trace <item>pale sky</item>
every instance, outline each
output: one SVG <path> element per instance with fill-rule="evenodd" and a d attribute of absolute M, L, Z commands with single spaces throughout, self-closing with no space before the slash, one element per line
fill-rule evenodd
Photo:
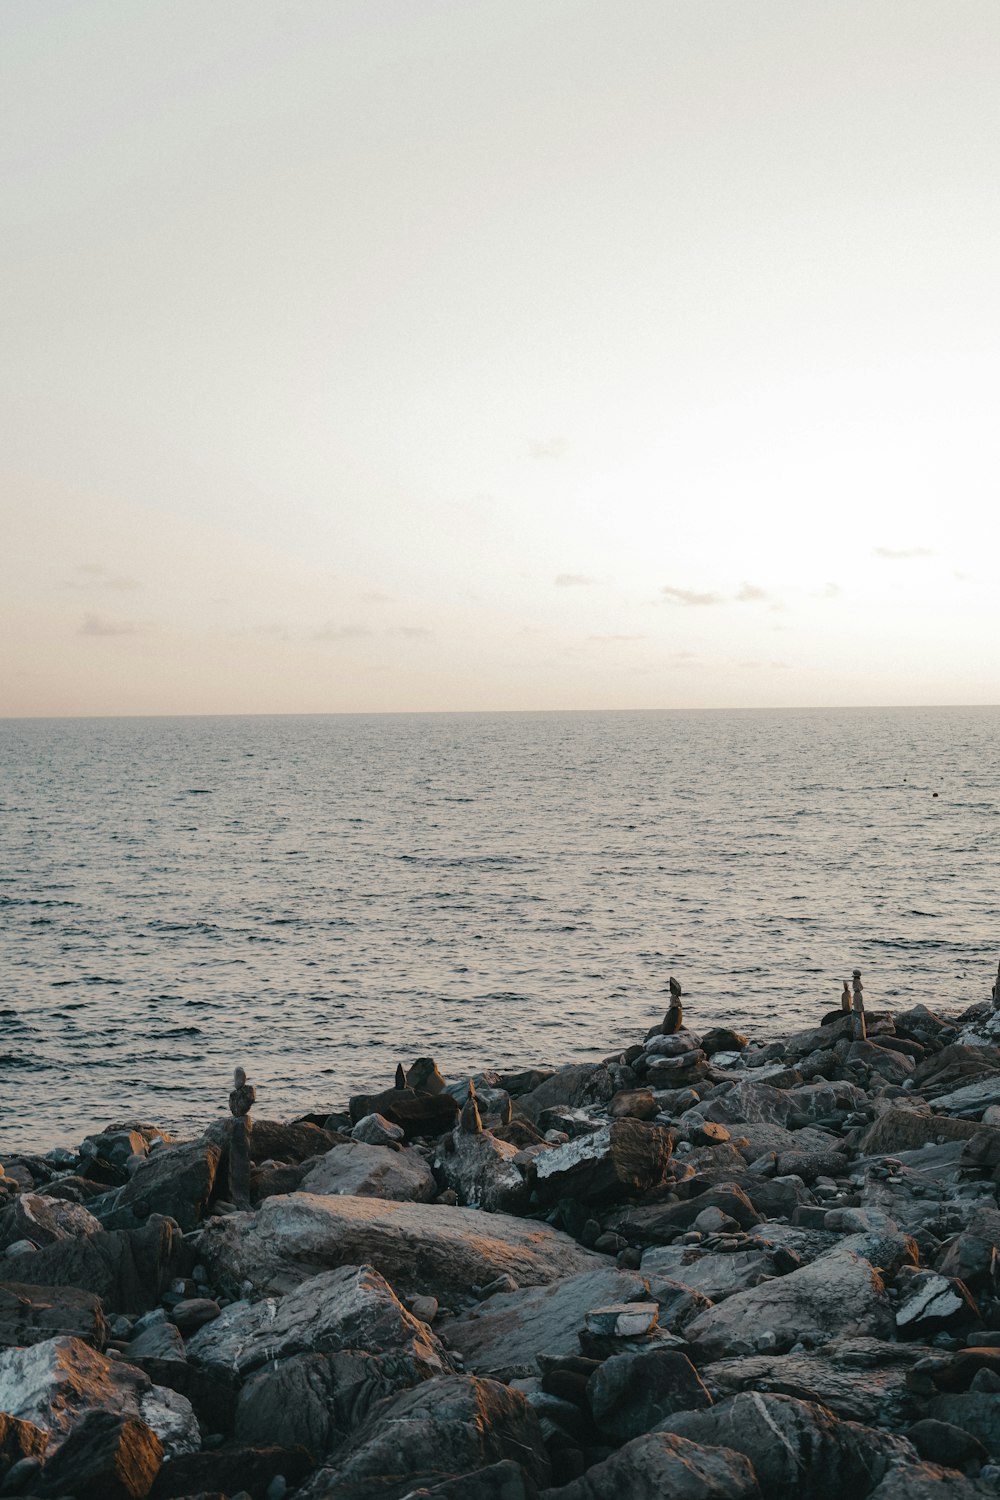
<path fill-rule="evenodd" d="M 997 354 L 1000 332 L 1000 4 L 993 0 L 25 0 L 0 5 L 0 402 L 0 715 L 987 703 L 1000 702 Z"/>

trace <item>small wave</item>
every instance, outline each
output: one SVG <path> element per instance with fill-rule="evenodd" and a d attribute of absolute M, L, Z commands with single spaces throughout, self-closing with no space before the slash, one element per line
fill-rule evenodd
<path fill-rule="evenodd" d="M 44 1071 L 48 1065 L 38 1058 L 27 1058 L 17 1054 L 6 1053 L 0 1055 L 0 1067 L 30 1071 Z"/>

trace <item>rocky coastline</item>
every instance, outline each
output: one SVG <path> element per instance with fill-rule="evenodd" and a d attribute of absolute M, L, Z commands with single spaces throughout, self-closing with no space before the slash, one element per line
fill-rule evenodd
<path fill-rule="evenodd" d="M 0 1495 L 110 1500 L 210 1497 L 317 1500 L 618 1500 L 841 1500 L 967 1500 L 1000 1493 L 1000 1012 L 988 1004 L 950 1016 L 916 1005 L 892 1013 L 833 1011 L 812 1029 L 769 1041 L 683 1025 L 678 1004 L 635 1045 L 600 1062 L 445 1080 L 430 1057 L 400 1068 L 394 1085 L 287 1123 L 254 1118 L 235 1169 L 232 1120 L 180 1142 L 147 1122 L 114 1123 L 73 1150 L 0 1155 Z"/>

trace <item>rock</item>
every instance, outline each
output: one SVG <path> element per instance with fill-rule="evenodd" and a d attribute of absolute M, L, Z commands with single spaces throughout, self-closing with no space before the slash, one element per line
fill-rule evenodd
<path fill-rule="evenodd" d="M 269 1298 L 254 1303 L 234 1302 L 189 1339 L 187 1349 L 189 1362 L 201 1368 L 244 1376 L 269 1361 L 303 1353 L 333 1353 L 343 1349 L 364 1350 L 376 1355 L 393 1353 L 438 1374 L 448 1366 L 442 1348 L 427 1326 L 408 1313 L 384 1278 L 369 1266 L 344 1266 L 312 1277 L 280 1299 Z"/>
<path fill-rule="evenodd" d="M 955 1140 L 967 1140 L 977 1133 L 978 1126 L 973 1122 L 949 1118 L 945 1115 L 932 1114 L 927 1110 L 888 1108 L 865 1132 L 858 1145 L 859 1152 L 869 1157 L 922 1149 L 928 1142 L 938 1143 Z"/>
<path fill-rule="evenodd" d="M 163 1467 L 152 1490 L 150 1500 L 178 1500 L 186 1496 L 213 1497 L 228 1496 L 235 1500 L 241 1495 L 249 1495 L 252 1500 L 266 1500 L 276 1478 L 281 1475 L 289 1488 L 297 1487 L 315 1468 L 315 1458 L 304 1449 L 231 1443 L 215 1450 L 192 1453 L 176 1459 Z"/>
<path fill-rule="evenodd" d="M 781 1153 L 777 1162 L 777 1177 L 794 1176 L 801 1178 L 804 1183 L 811 1186 L 821 1175 L 835 1178 L 846 1176 L 849 1169 L 848 1159 L 843 1153 L 834 1151 L 812 1152 L 793 1151 Z"/>
<path fill-rule="evenodd" d="M 995 1393 L 971 1391 L 957 1393 L 945 1393 L 934 1397 L 928 1404 L 928 1416 L 959 1428 L 982 1444 L 994 1458 L 1000 1457 L 1000 1401 Z"/>
<path fill-rule="evenodd" d="M 534 1121 L 545 1108 L 555 1105 L 568 1105 L 572 1107 L 607 1104 L 614 1095 L 634 1083 L 634 1075 L 628 1069 L 617 1069 L 604 1063 L 596 1064 L 585 1063 L 572 1065 L 560 1069 L 531 1091 L 520 1096 L 517 1104 L 518 1112 Z M 505 1077 L 504 1085 L 515 1098 L 516 1091 Z"/>
<path fill-rule="evenodd" d="M 458 1127 L 441 1142 L 448 1150 L 439 1149 L 434 1164 L 439 1181 L 456 1192 L 460 1204 L 478 1207 L 490 1213 L 518 1213 L 527 1206 L 530 1189 L 516 1162 L 519 1152 L 516 1146 L 499 1139 L 488 1130 L 470 1134 Z"/>
<path fill-rule="evenodd" d="M 62 1240 L 83 1238 L 101 1232 L 102 1227 L 99 1221 L 81 1205 L 31 1192 L 22 1192 L 0 1216 L 0 1247 L 5 1248 L 25 1238 L 41 1248 Z"/>
<path fill-rule="evenodd" d="M 882 1279 L 869 1262 L 848 1251 L 832 1251 L 813 1263 L 780 1278 L 737 1293 L 692 1321 L 685 1335 L 706 1359 L 721 1358 L 759 1351 L 781 1352 L 800 1342 L 814 1345 L 832 1336 L 890 1336 L 893 1330 L 893 1317 Z"/>
<path fill-rule="evenodd" d="M 176 1274 L 184 1244 L 176 1226 L 167 1219 L 152 1215 L 142 1229 L 111 1231 L 75 1239 L 60 1240 L 39 1251 L 6 1257 L 3 1268 L 7 1284 L 47 1288 L 74 1287 L 99 1297 L 105 1307 L 120 1312 L 140 1312 L 155 1304 Z"/>
<path fill-rule="evenodd" d="M 126 1229 L 143 1223 L 153 1214 L 162 1214 L 175 1220 L 184 1231 L 193 1230 L 200 1222 L 210 1202 L 221 1155 L 219 1145 L 203 1140 L 162 1148 L 141 1162 L 129 1181 L 121 1188 L 116 1198 L 113 1212 L 104 1221 L 111 1229 Z"/>
<path fill-rule="evenodd" d="M 545 1496 L 542 1500 L 665 1500 L 760 1500 L 761 1494 L 754 1472 L 746 1457 L 723 1446 L 706 1447 L 666 1432 L 656 1432 L 638 1437 L 564 1487 Z M 778 1500 L 777 1492 L 768 1500 Z"/>
<path fill-rule="evenodd" d="M 597 1267 L 540 1287 L 492 1296 L 476 1313 L 459 1315 L 447 1324 L 448 1344 L 462 1355 L 467 1371 L 506 1380 L 537 1374 L 539 1351 L 551 1357 L 579 1353 L 578 1335 L 590 1310 L 606 1304 L 649 1300 L 648 1282 L 635 1273 Z"/>
<path fill-rule="evenodd" d="M 771 1087 L 767 1084 L 748 1080 L 736 1084 L 733 1088 L 701 1107 L 699 1111 L 706 1119 L 726 1125 L 742 1123 L 783 1125 L 792 1111 L 789 1092 Z"/>
<path fill-rule="evenodd" d="M 0 1411 L 0 1482 L 9 1477 L 10 1470 L 16 1465 L 21 1465 L 31 1461 L 37 1462 L 43 1459 L 49 1442 L 49 1432 L 28 1421 L 18 1419 Z"/>
<path fill-rule="evenodd" d="M 971 1209 L 964 1216 L 965 1226 L 947 1245 L 937 1267 L 944 1276 L 957 1277 L 975 1290 L 992 1279 L 1000 1245 L 1000 1211 L 991 1205 Z"/>
<path fill-rule="evenodd" d="M 720 1052 L 742 1052 L 749 1044 L 748 1038 L 739 1033 L 726 1027 L 716 1027 L 710 1029 L 702 1035 L 701 1043 L 703 1051 L 710 1056 Z"/>
<path fill-rule="evenodd" d="M 165 1388 L 154 1386 L 144 1372 L 120 1361 L 111 1361 L 76 1338 L 58 1338 L 24 1349 L 0 1351 L 0 1409 L 49 1432 L 53 1446 L 63 1441 L 89 1411 L 105 1410 L 123 1417 L 136 1417 L 152 1428 L 169 1454 L 192 1451 L 201 1445 L 197 1421 L 188 1400 Z"/>
<path fill-rule="evenodd" d="M 676 1245 L 651 1248 L 642 1253 L 641 1273 L 653 1282 L 655 1277 L 665 1277 L 717 1303 L 773 1278 L 775 1272 L 770 1253 L 762 1247 L 728 1253 L 705 1252 L 696 1246 Z"/>
<path fill-rule="evenodd" d="M 411 1089 L 434 1095 L 440 1094 L 446 1087 L 446 1082 L 433 1059 L 428 1057 L 417 1058 L 405 1076 L 406 1085 Z"/>
<path fill-rule="evenodd" d="M 894 1314 L 897 1327 L 907 1336 L 929 1337 L 943 1329 L 970 1325 L 979 1319 L 979 1311 L 964 1283 L 956 1278 L 949 1278 L 935 1272 L 910 1269 L 904 1280 L 902 1272 L 898 1284 L 901 1295 Z"/>
<path fill-rule="evenodd" d="M 357 1123 L 367 1115 L 376 1113 L 403 1129 L 406 1141 L 421 1136 L 438 1136 L 453 1126 L 459 1113 L 459 1104 L 447 1091 L 436 1095 L 419 1093 L 409 1088 L 388 1090 L 374 1096 L 360 1095 L 350 1099 L 349 1108 L 352 1121 Z"/>
<path fill-rule="evenodd" d="M 334 1147 L 315 1164 L 302 1180 L 301 1191 L 308 1193 L 374 1197 L 396 1201 L 430 1202 L 438 1191 L 434 1177 L 423 1156 L 411 1148 L 396 1149 L 388 1146 L 371 1145 L 353 1141 Z"/>
<path fill-rule="evenodd" d="M 413 1316 L 423 1323 L 432 1324 L 439 1310 L 438 1300 L 432 1296 L 417 1296 L 410 1302 L 409 1309 Z"/>
<path fill-rule="evenodd" d="M 600 1260 L 548 1226 L 499 1215 L 482 1216 L 469 1209 L 362 1198 L 328 1197 L 302 1193 L 268 1200 L 256 1212 L 211 1220 L 201 1235 L 199 1253 L 214 1276 L 238 1288 L 247 1280 L 258 1293 L 286 1292 L 321 1269 L 346 1264 L 371 1264 L 404 1296 L 428 1293 L 447 1301 L 508 1271 L 520 1287 L 538 1285 L 600 1265 Z"/>
<path fill-rule="evenodd" d="M 339 1144 L 343 1144 L 347 1138 L 337 1131 L 323 1128 L 312 1121 L 302 1120 L 286 1123 L 254 1117 L 250 1140 L 250 1157 L 253 1162 L 275 1161 L 287 1164 L 296 1165 L 326 1153 Z M 207 1134 L 220 1145 L 224 1144 L 228 1121 L 215 1124 Z"/>
<path fill-rule="evenodd" d="M 907 1384 L 907 1374 L 926 1352 L 921 1346 L 889 1343 L 868 1338 L 834 1340 L 815 1351 L 780 1354 L 762 1354 L 714 1362 L 704 1367 L 703 1378 L 716 1402 L 742 1391 L 776 1392 L 829 1408 L 839 1418 L 870 1425 L 897 1428 L 919 1414 L 915 1398 Z"/>
<path fill-rule="evenodd" d="M 935 1096 L 935 1105 L 939 1109 L 953 1115 L 963 1115 L 973 1119 L 979 1119 L 988 1108 L 1000 1105 L 1000 1073 L 993 1072 L 947 1094 Z"/>
<path fill-rule="evenodd" d="M 870 1494 L 867 1500 L 988 1500 L 996 1495 L 1000 1471 L 992 1479 L 972 1480 L 955 1470 L 930 1463 L 902 1464 L 893 1467 Z"/>
<path fill-rule="evenodd" d="M 170 1314 L 171 1320 L 183 1334 L 188 1335 L 217 1318 L 221 1311 L 219 1304 L 212 1298 L 188 1298 L 174 1305 Z"/>
<path fill-rule="evenodd" d="M 995 1173 L 1000 1166 L 1000 1129 L 985 1127 L 981 1123 L 979 1129 L 964 1145 L 960 1160 L 960 1168 L 965 1172 L 977 1171 L 985 1173 Z"/>
<path fill-rule="evenodd" d="M 370 1145 L 387 1146 L 403 1140 L 404 1133 L 402 1127 L 393 1123 L 377 1113 L 372 1113 L 361 1118 L 351 1131 L 351 1139 Z"/>
<path fill-rule="evenodd" d="M 609 1101 L 608 1112 L 612 1119 L 632 1118 L 645 1121 L 652 1120 L 658 1112 L 658 1106 L 651 1089 L 632 1089 L 619 1092 Z"/>
<path fill-rule="evenodd" d="M 640 1338 L 656 1329 L 659 1317 L 658 1303 L 654 1302 L 615 1303 L 593 1309 L 586 1314 L 585 1323 L 586 1329 L 591 1333 L 607 1339 L 629 1339 Z"/>
<path fill-rule="evenodd" d="M 988 1453 L 983 1444 L 969 1433 L 950 1423 L 931 1418 L 926 1418 L 911 1425 L 906 1431 L 905 1435 L 915 1448 L 921 1458 L 947 1467 L 960 1467 L 970 1462 L 982 1463 L 987 1461 Z"/>
<path fill-rule="evenodd" d="M 741 1229 L 750 1229 L 762 1221 L 745 1192 L 734 1184 L 716 1186 L 701 1194 L 677 1203 L 666 1203 L 630 1208 L 615 1219 L 615 1229 L 635 1244 L 649 1245 L 663 1243 L 692 1228 L 696 1219 L 709 1208 L 716 1208 L 727 1218 L 734 1220 Z"/>
<path fill-rule="evenodd" d="M 503 1461 L 434 1485 L 430 1488 L 421 1487 L 411 1492 L 412 1500 L 429 1496 L 436 1500 L 469 1500 L 470 1495 L 479 1500 L 538 1500 L 538 1489 L 519 1464 L 512 1460 Z"/>
<path fill-rule="evenodd" d="M 370 1486 L 368 1493 L 386 1500 L 400 1500 L 414 1490 L 509 1459 L 518 1462 L 533 1482 L 541 1486 L 549 1481 L 550 1467 L 538 1419 L 522 1394 L 496 1382 L 461 1376 L 443 1376 L 390 1397 L 337 1454 L 336 1468 L 320 1469 L 300 1491 L 298 1500 L 319 1500 L 341 1488 L 346 1495 L 363 1495 L 366 1480 Z"/>
<path fill-rule="evenodd" d="M 601 1432 L 617 1446 L 649 1431 L 660 1421 L 678 1411 L 711 1406 L 712 1399 L 694 1367 L 684 1354 L 674 1350 L 652 1349 L 614 1355 L 602 1362 L 588 1382 L 586 1392 L 591 1410 Z"/>
<path fill-rule="evenodd" d="M 692 1320 L 712 1304 L 704 1294 L 669 1278 L 650 1276 L 650 1297 L 657 1302 L 659 1310 L 659 1326 L 672 1334 L 680 1336 Z"/>
<path fill-rule="evenodd" d="M 42 1497 L 73 1495 L 76 1500 L 145 1500 L 163 1463 L 164 1449 L 156 1434 L 142 1421 L 107 1411 L 95 1410 L 86 1414 L 45 1466 L 41 1481 L 35 1492 Z"/>
<path fill-rule="evenodd" d="M 0 1347 L 30 1346 L 58 1336 L 75 1336 L 103 1352 L 109 1337 L 109 1330 L 100 1299 L 93 1294 L 70 1287 L 47 1287 L 8 1283 L 0 1284 Z"/>
<path fill-rule="evenodd" d="M 128 1347 L 128 1359 L 132 1361 L 137 1359 L 152 1358 L 162 1360 L 187 1361 L 184 1340 L 178 1328 L 168 1321 L 165 1314 L 161 1317 L 141 1326 L 130 1341 Z"/>
<path fill-rule="evenodd" d="M 763 1495 L 789 1500 L 844 1500 L 844 1496 L 866 1496 L 894 1463 L 912 1461 L 914 1454 L 905 1440 L 860 1424 L 838 1421 L 825 1407 L 786 1396 L 753 1392 L 731 1397 L 706 1410 L 680 1412 L 666 1419 L 660 1428 L 705 1445 L 723 1444 L 745 1456 L 752 1465 Z"/>

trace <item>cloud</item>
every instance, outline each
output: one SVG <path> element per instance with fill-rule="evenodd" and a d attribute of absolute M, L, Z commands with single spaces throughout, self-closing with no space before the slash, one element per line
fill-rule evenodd
<path fill-rule="evenodd" d="M 330 625 L 315 633 L 314 638 L 318 640 L 338 642 L 369 637 L 375 634 L 368 626 L 355 624 Z"/>
<path fill-rule="evenodd" d="M 886 560 L 908 560 L 933 556 L 933 551 L 924 547 L 917 547 L 901 549 L 895 549 L 876 545 L 873 549 L 873 555 Z"/>
<path fill-rule="evenodd" d="M 662 586 L 660 591 L 669 603 L 676 603 L 687 607 L 708 606 L 725 603 L 724 596 L 708 592 L 699 592 L 672 586 Z"/>
<path fill-rule="evenodd" d="M 93 637 L 107 637 L 141 634 L 144 627 L 133 621 L 111 619 L 88 611 L 78 629 L 78 634 Z"/>
<path fill-rule="evenodd" d="M 63 586 L 78 590 L 109 590 L 117 592 L 133 591 L 142 587 L 141 583 L 135 578 L 114 573 L 102 564 L 96 563 L 80 564 L 75 571 L 78 576 L 64 581 Z"/>
<path fill-rule="evenodd" d="M 378 591 L 373 591 L 364 593 L 358 596 L 360 603 L 371 605 L 375 605 L 388 604 L 394 602 L 392 596 Z"/>
<path fill-rule="evenodd" d="M 749 583 L 745 583 L 734 597 L 737 602 L 764 602 L 770 600 L 767 591 L 760 587 Z"/>
<path fill-rule="evenodd" d="M 557 436 L 546 439 L 540 439 L 536 438 L 528 440 L 528 453 L 531 458 L 537 460 L 557 458 L 561 457 L 565 454 L 567 447 L 565 438 Z"/>
<path fill-rule="evenodd" d="M 591 586 L 597 583 L 597 579 L 587 575 L 568 573 L 563 573 L 556 576 L 554 582 L 557 587 L 580 587 Z"/>
<path fill-rule="evenodd" d="M 390 628 L 387 633 L 392 636 L 408 639 L 429 639 L 434 633 L 428 628 L 423 626 L 407 625 L 399 625 Z"/>

